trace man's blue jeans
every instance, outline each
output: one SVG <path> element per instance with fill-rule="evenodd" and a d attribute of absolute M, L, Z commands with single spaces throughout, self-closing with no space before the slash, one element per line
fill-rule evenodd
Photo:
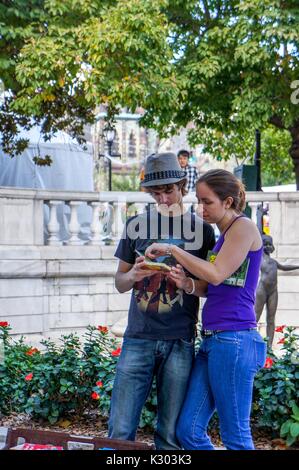
<path fill-rule="evenodd" d="M 204 339 L 195 360 L 185 401 L 178 421 L 177 436 L 183 448 L 189 450 L 214 450 L 213 446 L 207 434 L 207 425 L 216 409 L 219 417 L 221 436 L 223 443 L 227 449 L 236 450 L 249 450 L 254 449 L 250 427 L 250 417 L 254 376 L 259 369 L 264 366 L 266 355 L 266 344 L 256 330 L 245 330 L 243 331 L 227 331 L 218 333 Z"/>
<path fill-rule="evenodd" d="M 176 340 L 149 340 L 130 338 L 124 338 L 122 350 L 117 367 L 112 396 L 109 423 L 109 437 L 119 439 L 134 440 L 142 409 L 150 392 L 154 376 L 156 376 L 157 392 L 157 425 L 155 435 L 156 449 L 180 449 L 175 430 L 177 421 L 186 392 L 194 355 L 194 341 Z"/>

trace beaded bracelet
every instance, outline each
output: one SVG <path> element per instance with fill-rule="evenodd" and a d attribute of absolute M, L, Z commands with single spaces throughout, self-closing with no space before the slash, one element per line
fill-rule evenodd
<path fill-rule="evenodd" d="M 185 289 L 186 294 L 190 295 L 194 294 L 196 288 L 195 284 L 194 279 L 190 277 L 189 279 L 191 279 L 192 285 L 192 290 L 189 292 L 188 293 Z"/>
<path fill-rule="evenodd" d="M 172 245 L 170 244 L 168 244 L 165 252 L 165 255 L 170 256 L 172 255 Z"/>

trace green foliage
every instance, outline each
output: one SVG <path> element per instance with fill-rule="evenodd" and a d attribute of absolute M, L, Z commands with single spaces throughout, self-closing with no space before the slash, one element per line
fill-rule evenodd
<path fill-rule="evenodd" d="M 292 84 L 299 77 L 299 30 L 294 26 L 298 23 L 299 13 L 299 2 L 281 2 L 277 0 L 256 1 L 248 0 L 234 0 L 220 1 L 214 0 L 186 2 L 178 0 L 172 2 L 168 13 L 170 22 L 174 24 L 173 46 L 178 51 L 176 65 L 178 72 L 186 78 L 185 94 L 182 104 L 173 117 L 173 122 L 185 127 L 190 120 L 196 125 L 191 134 L 191 141 L 204 144 L 216 158 L 221 154 L 219 150 L 224 147 L 226 155 L 234 155 L 242 159 L 253 155 L 253 145 L 246 145 L 253 141 L 254 129 L 266 130 L 269 123 L 278 129 L 285 130 L 292 139 L 292 148 L 289 144 L 282 151 L 289 151 L 295 165 L 297 183 L 299 184 L 298 145 L 299 106 L 291 102 Z M 284 162 L 272 158 L 272 168 L 275 173 L 275 180 Z M 294 169 L 288 160 L 287 166 L 288 172 L 282 176 L 284 182 L 289 179 L 289 171 Z M 245 140 L 245 149 L 241 147 Z M 269 164 L 264 169 L 268 172 Z M 215 137 L 217 142 L 211 142 Z"/>
<path fill-rule="evenodd" d="M 294 403 L 293 403 L 291 409 L 292 407 L 292 413 L 290 417 L 287 421 L 282 424 L 280 431 L 280 436 L 284 438 L 286 438 L 287 445 L 289 446 L 293 444 L 299 437 L 299 407 Z"/>
<path fill-rule="evenodd" d="M 252 131 L 257 128 L 263 132 L 269 124 L 292 135 L 292 147 L 288 144 L 299 184 L 298 148 L 299 134 L 299 108 L 291 99 L 293 83 L 298 80 L 299 66 L 299 2 L 274 0 L 184 0 L 133 0 L 127 1 L 91 0 L 29 0 L 19 0 L 0 4 L 0 76 L 8 93 L 0 114 L 0 130 L 3 134 L 2 143 L 6 151 L 12 155 L 20 153 L 26 144 L 23 140 L 16 143 L 17 124 L 27 127 L 35 123 L 42 124 L 42 133 L 48 138 L 58 129 L 66 129 L 81 141 L 84 124 L 93 123 L 98 105 L 106 105 L 112 118 L 120 105 L 133 111 L 141 105 L 146 111 L 141 124 L 148 127 L 155 127 L 162 136 L 174 133 L 191 122 L 195 125 L 190 138 L 213 148 L 212 154 L 220 158 L 216 147 L 220 138 L 228 152 L 242 159 L 252 146 L 242 148 L 243 141 L 252 141 Z M 275 180 L 285 162 L 284 158 L 272 158 L 272 166 Z M 283 182 L 289 180 L 290 161 L 282 178 Z M 216 132 L 216 143 L 210 142 Z"/>
<path fill-rule="evenodd" d="M 14 412 L 26 412 L 34 418 L 42 418 L 52 423 L 71 414 L 79 415 L 97 407 L 102 416 L 108 416 L 116 365 L 120 351 L 119 344 L 109 335 L 106 327 L 88 327 L 82 345 L 77 336 L 73 334 L 62 336 L 58 346 L 49 340 L 41 342 L 44 348 L 42 352 L 27 345 L 23 338 L 14 342 L 9 336 L 10 327 L 0 325 L 0 340 L 4 340 L 4 361 L 0 363 L 0 411 L 7 414 Z M 254 385 L 253 417 L 257 425 L 271 429 L 274 436 L 280 436 L 286 439 L 287 445 L 292 445 L 298 440 L 299 430 L 299 411 L 298 407 L 299 375 L 298 338 L 292 327 L 286 327 L 283 336 L 283 354 L 277 357 L 271 350 L 265 367 L 258 372 Z M 156 381 L 141 414 L 140 427 L 153 430 L 156 424 L 157 410 Z M 210 428 L 218 425 L 215 415 L 210 424 Z M 196 341 L 196 351 L 200 345 L 200 337 Z"/>
<path fill-rule="evenodd" d="M 255 128 L 240 129 L 236 128 L 227 133 L 203 127 L 202 129 L 194 129 L 189 132 L 190 140 L 194 145 L 200 143 L 204 145 L 203 152 L 208 154 L 219 160 L 235 160 L 236 165 L 246 162 L 253 165 L 255 150 Z M 291 137 L 289 132 L 285 130 L 277 129 L 272 126 L 268 126 L 261 131 L 261 157 L 262 185 L 266 186 L 286 184 L 295 182 L 294 167 L 289 151 L 291 144 Z"/>
<path fill-rule="evenodd" d="M 265 186 L 281 185 L 286 184 L 295 183 L 294 165 L 289 153 L 289 150 L 291 146 L 291 137 L 289 132 L 285 130 L 281 130 L 270 127 L 261 133 L 261 158 L 262 180 L 262 185 Z"/>
<path fill-rule="evenodd" d="M 0 365 L 0 410 L 7 414 L 13 411 L 29 413 L 33 418 L 42 418 L 52 423 L 69 413 L 75 413 L 80 414 L 98 406 L 102 416 L 107 416 L 108 412 L 116 362 L 118 357 L 116 340 L 108 335 L 105 328 L 101 332 L 94 327 L 89 326 L 84 336 L 84 341 L 82 346 L 77 335 L 73 334 L 62 336 L 58 346 L 49 340 L 42 341 L 43 353 L 26 345 L 23 338 L 16 342 L 11 340 L 8 336 L 8 328 L 0 327 L 0 334 L 4 335 L 5 341 L 5 348 L 4 363 Z"/>
<path fill-rule="evenodd" d="M 295 328 L 291 327 L 285 327 L 283 337 L 283 355 L 276 357 L 270 350 L 269 357 L 273 363 L 268 368 L 264 368 L 260 370 L 256 377 L 254 387 L 254 398 L 253 413 L 256 419 L 258 426 L 271 428 L 275 434 L 280 432 L 282 437 L 287 437 L 287 444 L 290 445 L 294 443 L 298 437 L 298 410 L 296 406 L 298 402 L 299 390 L 299 365 L 298 342 L 299 336 L 294 333 Z"/>
<path fill-rule="evenodd" d="M 99 105 L 106 105 L 115 115 L 118 106 L 125 106 L 134 111 L 138 105 L 150 111 L 158 105 L 160 112 L 160 126 L 165 118 L 171 119 L 170 105 L 178 101 L 180 79 L 176 77 L 172 52 L 168 39 L 168 29 L 165 15 L 160 8 L 166 5 L 166 0 L 132 0 L 128 2 L 118 1 L 84 0 L 59 2 L 55 0 L 31 1 L 32 11 L 28 6 L 28 2 L 18 0 L 10 10 L 6 18 L 6 6 L 0 8 L 0 49 L 2 56 L 0 63 L 0 75 L 6 89 L 10 91 L 5 100 L 0 113 L 0 129 L 4 135 L 2 143 L 5 150 L 12 155 L 22 152 L 21 143 L 15 141 L 17 130 L 16 123 L 29 128 L 33 123 L 41 124 L 43 134 L 48 138 L 59 129 L 66 129 L 81 142 L 84 124 L 95 122 L 95 111 Z"/>
<path fill-rule="evenodd" d="M 112 189 L 115 191 L 119 191 L 123 192 L 130 191 L 139 191 L 140 189 L 140 180 L 139 175 L 137 171 L 132 171 L 130 174 L 126 175 L 119 175 L 113 174 L 112 177 Z"/>

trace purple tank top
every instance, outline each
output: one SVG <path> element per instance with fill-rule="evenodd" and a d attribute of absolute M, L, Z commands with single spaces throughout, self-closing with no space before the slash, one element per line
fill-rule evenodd
<path fill-rule="evenodd" d="M 202 324 L 204 329 L 215 330 L 242 330 L 256 327 L 256 317 L 254 308 L 256 288 L 258 283 L 260 267 L 263 251 L 263 246 L 258 250 L 248 252 L 249 263 L 246 281 L 244 287 L 240 287 L 223 284 L 216 286 L 208 283 L 207 299 L 203 307 L 202 314 Z M 224 242 L 224 235 L 234 222 L 240 218 L 238 216 L 227 229 L 219 238 L 212 252 L 219 252 Z"/>

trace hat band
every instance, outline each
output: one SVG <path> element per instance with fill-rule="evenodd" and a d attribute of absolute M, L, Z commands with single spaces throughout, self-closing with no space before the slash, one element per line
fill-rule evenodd
<path fill-rule="evenodd" d="M 168 171 L 163 171 L 146 174 L 143 181 L 144 183 L 147 182 L 157 180 L 161 180 L 175 178 L 183 178 L 187 175 L 185 171 L 167 170 Z"/>

